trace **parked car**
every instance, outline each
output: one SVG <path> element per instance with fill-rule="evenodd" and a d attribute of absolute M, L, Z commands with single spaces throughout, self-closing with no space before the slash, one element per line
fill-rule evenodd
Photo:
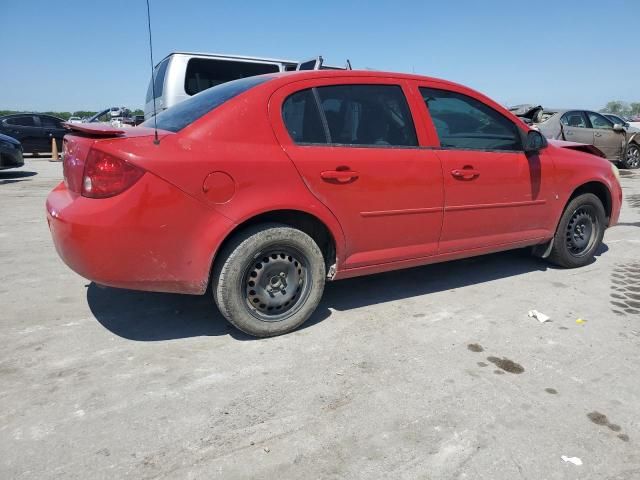
<path fill-rule="evenodd" d="M 640 133 L 640 124 L 638 127 L 634 127 L 628 120 L 623 117 L 618 116 L 620 115 L 610 114 L 604 113 L 603 115 L 613 122 L 615 124 L 621 124 L 625 129 L 629 133 Z"/>
<path fill-rule="evenodd" d="M 516 114 L 526 119 L 543 133 L 547 138 L 564 140 L 593 145 L 602 151 L 609 160 L 620 163 L 624 168 L 634 169 L 640 167 L 640 133 L 625 128 L 624 124 L 618 124 L 601 114 L 593 111 L 577 109 L 562 109 L 544 108 L 536 106 L 528 110 L 520 106 Z"/>
<path fill-rule="evenodd" d="M 161 113 L 137 128 L 119 129 L 100 124 L 71 124 L 72 133 L 65 137 L 64 180 L 47 198 L 48 223 L 58 254 L 77 273 L 102 285 L 143 290 L 203 294 L 211 288 L 217 307 L 232 324 L 253 336 L 270 336 L 292 331 L 310 317 L 319 303 L 326 280 L 335 280 L 524 247 L 562 267 L 579 267 L 590 263 L 602 240 L 604 230 L 618 222 L 622 195 L 616 166 L 573 143 L 549 141 L 490 99 L 458 84 L 415 75 L 362 71 L 310 71 L 249 77 L 212 87 Z M 158 143 L 154 139 L 154 123 L 158 129 Z"/>
<path fill-rule="evenodd" d="M 24 166 L 23 151 L 22 146 L 18 140 L 9 136 L 0 134 L 0 170 Z"/>
<path fill-rule="evenodd" d="M 628 122 L 631 127 L 640 129 L 640 115 L 636 115 L 636 116 L 631 117 L 629 122 Z"/>
<path fill-rule="evenodd" d="M 298 61 L 256 57 L 180 52 L 173 52 L 158 63 L 155 68 L 147 90 L 144 114 L 147 119 L 153 116 L 154 106 L 154 92 L 156 112 L 160 112 L 204 90 L 222 83 L 241 78 L 270 73 L 296 70 Z"/>
<path fill-rule="evenodd" d="M 82 118 L 77 116 L 72 116 L 66 121 L 69 123 L 82 123 Z"/>
<path fill-rule="evenodd" d="M 65 120 L 48 115 L 25 113 L 13 114 L 0 117 L 0 133 L 11 136 L 20 141 L 25 152 L 36 154 L 52 151 L 52 138 L 55 138 L 58 145 L 61 149 L 62 138 L 67 132 L 63 126 Z"/>
<path fill-rule="evenodd" d="M 109 115 L 113 118 L 121 117 L 125 117 L 129 115 L 130 113 L 129 109 L 125 107 L 111 107 L 109 110 Z"/>

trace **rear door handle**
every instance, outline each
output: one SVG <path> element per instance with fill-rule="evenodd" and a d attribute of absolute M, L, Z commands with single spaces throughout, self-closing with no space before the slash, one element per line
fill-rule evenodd
<path fill-rule="evenodd" d="M 334 170 L 330 171 L 324 171 L 320 173 L 321 178 L 327 181 L 331 181 L 341 183 L 347 183 L 358 178 L 359 176 L 358 172 L 349 170 Z"/>
<path fill-rule="evenodd" d="M 456 178 L 463 179 L 473 179 L 479 176 L 480 172 L 474 169 L 470 168 L 464 168 L 462 169 L 455 169 L 451 171 L 452 176 Z"/>
<path fill-rule="evenodd" d="M 595 135 L 593 136 L 597 137 L 601 137 L 602 135 L 601 133 L 597 132 L 593 134 Z"/>

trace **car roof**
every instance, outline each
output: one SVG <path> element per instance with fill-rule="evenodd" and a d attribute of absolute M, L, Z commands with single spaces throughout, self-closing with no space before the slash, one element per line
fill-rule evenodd
<path fill-rule="evenodd" d="M 47 117 L 54 118 L 59 120 L 64 121 L 64 119 L 45 113 L 29 112 L 19 112 L 17 113 L 13 113 L 1 116 L 0 115 L 0 119 L 13 117 L 18 116 L 32 116 Z"/>
<path fill-rule="evenodd" d="M 292 81 L 326 78 L 351 78 L 355 77 L 366 78 L 392 78 L 402 80 L 410 80 L 425 81 L 442 84 L 444 86 L 450 86 L 472 91 L 472 89 L 461 84 L 434 77 L 414 74 L 373 70 L 320 70 L 293 71 L 273 73 L 268 75 L 280 80 L 284 83 L 288 83 Z"/>
<path fill-rule="evenodd" d="M 597 113 L 601 115 L 607 115 L 591 109 L 581 108 L 562 108 L 558 109 L 552 108 L 548 108 L 544 107 L 544 112 L 564 113 L 572 111 L 576 111 L 589 112 Z"/>

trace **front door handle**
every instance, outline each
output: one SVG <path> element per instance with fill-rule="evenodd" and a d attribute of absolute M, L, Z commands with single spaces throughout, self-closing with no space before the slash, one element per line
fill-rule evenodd
<path fill-rule="evenodd" d="M 459 179 L 470 180 L 475 178 L 479 176 L 480 172 L 472 168 L 465 168 L 461 169 L 455 169 L 451 171 L 452 176 Z"/>
<path fill-rule="evenodd" d="M 602 135 L 601 133 L 597 132 L 593 134 L 595 135 L 593 136 L 597 137 L 601 137 Z"/>
<path fill-rule="evenodd" d="M 359 176 L 358 172 L 349 170 L 332 170 L 330 171 L 324 171 L 320 173 L 321 178 L 327 181 L 341 183 L 348 183 L 358 178 Z"/>

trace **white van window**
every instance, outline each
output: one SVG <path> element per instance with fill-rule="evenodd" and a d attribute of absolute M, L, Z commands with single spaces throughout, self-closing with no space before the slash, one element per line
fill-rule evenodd
<path fill-rule="evenodd" d="M 279 72 L 279 66 L 274 64 L 256 63 L 237 61 L 231 61 L 216 59 L 193 58 L 188 61 L 185 79 L 185 90 L 188 95 L 193 95 L 214 86 L 237 79 L 270 73 Z"/>
<path fill-rule="evenodd" d="M 149 84 L 146 97 L 146 101 L 147 103 L 154 99 L 153 95 L 155 92 L 155 98 L 161 97 L 163 93 L 164 80 L 166 73 L 167 68 L 169 61 L 169 57 L 160 63 L 154 70 L 153 77 Z"/>

